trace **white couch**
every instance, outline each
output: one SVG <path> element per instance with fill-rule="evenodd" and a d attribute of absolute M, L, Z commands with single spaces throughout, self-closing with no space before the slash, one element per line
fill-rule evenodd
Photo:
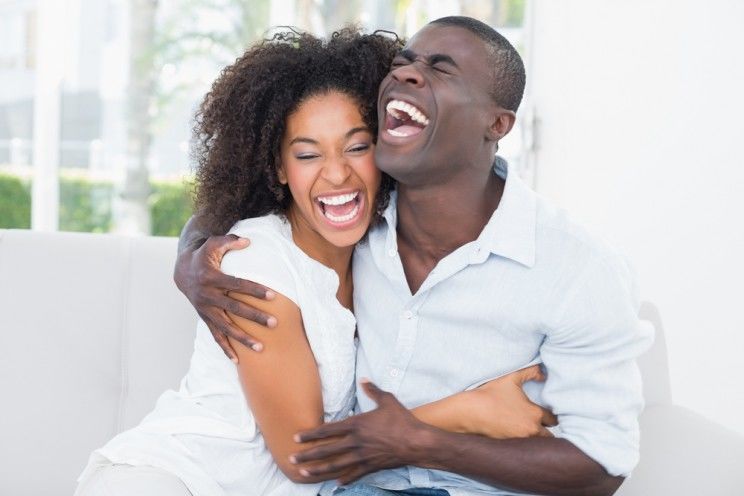
<path fill-rule="evenodd" d="M 157 396 L 166 388 L 175 387 L 187 368 L 195 329 L 196 314 L 171 281 L 176 248 L 175 238 L 131 238 L 106 235 L 59 233 L 49 234 L 15 230 L 0 231 L 0 496 L 71 495 L 89 452 L 120 431 L 136 424 L 152 407 Z M 725 496 L 744 495 L 744 438 L 687 410 L 672 404 L 663 331 L 653 306 L 645 306 L 641 314 L 657 327 L 656 345 L 641 361 L 648 407 L 642 417 L 642 452 L 640 465 L 617 493 L 624 496 L 690 495 Z"/>

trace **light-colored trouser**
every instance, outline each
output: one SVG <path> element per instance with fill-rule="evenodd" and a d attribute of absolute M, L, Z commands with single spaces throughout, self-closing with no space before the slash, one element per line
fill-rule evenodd
<path fill-rule="evenodd" d="M 192 494 L 178 477 L 160 469 L 148 466 L 135 466 L 123 464 L 114 464 L 100 467 L 80 482 L 73 496 L 192 496 Z"/>

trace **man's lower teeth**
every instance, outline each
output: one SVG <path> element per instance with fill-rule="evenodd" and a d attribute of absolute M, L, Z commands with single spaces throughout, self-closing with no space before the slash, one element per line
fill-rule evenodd
<path fill-rule="evenodd" d="M 335 216 L 328 212 L 324 212 L 325 216 L 334 222 L 344 222 L 350 220 L 356 216 L 358 212 L 359 207 L 355 206 L 353 210 L 348 214 L 341 216 Z"/>
<path fill-rule="evenodd" d="M 389 134 L 390 134 L 397 137 L 402 137 L 409 136 L 405 133 L 397 131 L 394 129 L 388 129 Z"/>

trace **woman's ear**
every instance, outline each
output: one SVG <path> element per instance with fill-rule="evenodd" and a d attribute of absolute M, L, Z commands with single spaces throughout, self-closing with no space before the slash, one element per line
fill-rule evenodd
<path fill-rule="evenodd" d="M 277 170 L 277 177 L 280 184 L 285 185 L 289 182 L 288 181 L 286 175 L 286 174 L 282 165 L 278 165 Z"/>

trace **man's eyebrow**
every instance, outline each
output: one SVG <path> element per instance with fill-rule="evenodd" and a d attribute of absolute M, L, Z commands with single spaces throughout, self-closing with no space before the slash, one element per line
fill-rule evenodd
<path fill-rule="evenodd" d="M 320 144 L 317 140 L 307 137 L 301 136 L 297 136 L 290 141 L 289 144 L 290 145 L 297 143 L 306 143 L 316 145 Z M 367 126 L 360 126 L 351 129 L 345 133 L 344 138 L 347 139 L 357 133 L 362 132 L 371 132 Z"/>
<path fill-rule="evenodd" d="M 426 61 L 428 65 L 433 65 L 440 62 L 449 64 L 456 68 L 460 68 L 459 67 L 456 62 L 449 55 L 443 54 L 433 54 L 426 57 Z M 407 59 L 408 61 L 413 62 L 418 58 L 418 54 L 413 51 L 409 49 L 405 49 L 400 52 L 400 55 Z"/>

